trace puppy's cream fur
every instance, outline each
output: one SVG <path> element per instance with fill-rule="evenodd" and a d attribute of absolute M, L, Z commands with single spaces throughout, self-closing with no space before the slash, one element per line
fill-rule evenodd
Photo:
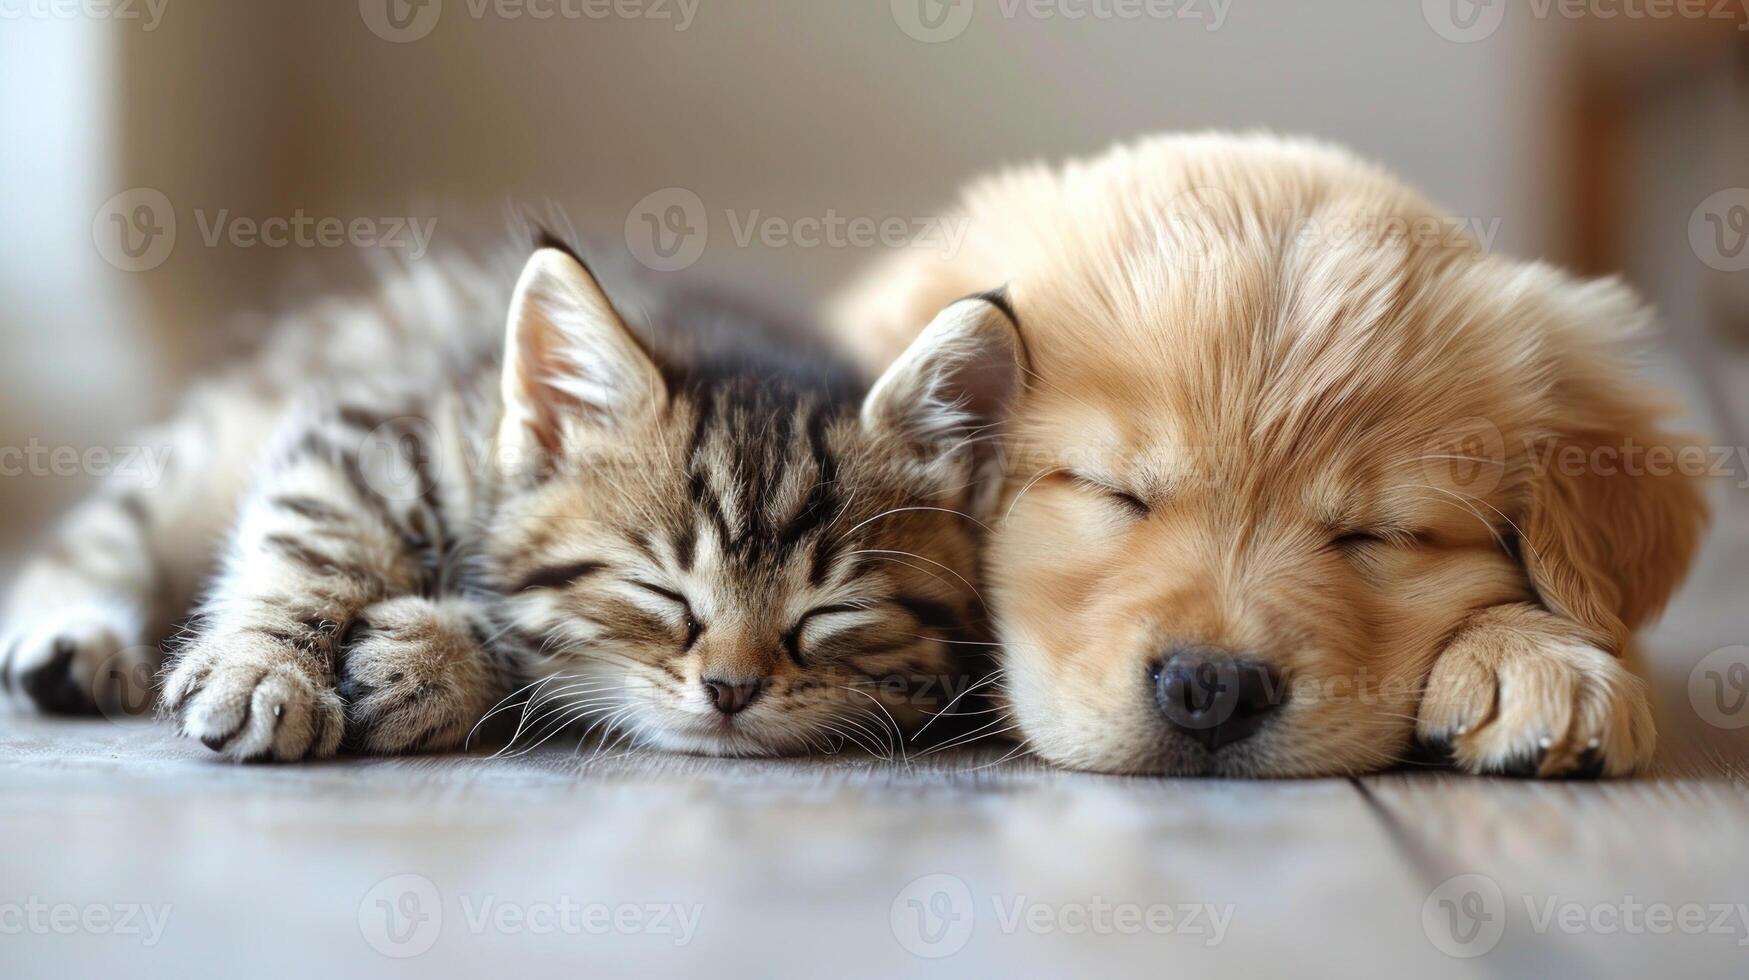
<path fill-rule="evenodd" d="M 970 236 L 955 257 L 894 255 L 846 295 L 835 318 L 844 339 L 871 368 L 891 361 L 933 311 L 958 296 L 1008 283 L 1031 369 L 1010 434 L 1007 492 L 989 548 L 990 601 L 1005 648 L 1005 693 L 1026 742 L 1047 760 L 1107 772 L 1296 775 L 1373 771 L 1400 759 L 1416 736 L 1448 746 L 1457 765 L 1472 771 L 1627 773 L 1648 763 L 1655 740 L 1644 684 L 1626 668 L 1633 631 L 1659 611 L 1687 568 L 1707 516 L 1695 480 L 1624 462 L 1654 447 L 1674 452 L 1689 443 L 1659 428 L 1664 406 L 1631 376 L 1623 355 L 1650 315 L 1617 281 L 1579 282 L 1544 264 L 1521 264 L 1485 254 L 1435 207 L 1381 171 L 1327 145 L 1262 136 L 1197 135 L 1154 138 L 1059 168 L 1016 169 L 973 184 L 962 198 Z M 1172 733 L 1155 703 L 1150 673 L 1169 649 L 1213 646 L 1270 662 L 1284 677 L 1271 725 L 1216 754 Z"/>

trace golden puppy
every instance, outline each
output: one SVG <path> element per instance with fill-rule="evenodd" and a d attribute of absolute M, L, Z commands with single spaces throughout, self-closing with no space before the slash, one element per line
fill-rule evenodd
<path fill-rule="evenodd" d="M 1365 772 L 1392 765 L 1421 737 L 1471 772 L 1627 774 L 1649 762 L 1655 734 L 1644 684 L 1627 667 L 1632 633 L 1660 610 L 1686 570 L 1707 517 L 1693 474 L 1703 451 L 1659 430 L 1660 404 L 1628 374 L 1622 350 L 1650 317 L 1618 282 L 1578 282 L 1549 267 L 1488 256 L 1455 222 L 1384 173 L 1330 146 L 1258 136 L 1202 135 L 1153 139 L 1058 169 L 1024 168 L 973 184 L 962 200 L 970 235 L 958 255 L 897 255 L 847 294 L 836 318 L 846 342 L 872 367 L 888 362 L 949 299 L 1006 283 L 1026 347 L 1030 381 L 1009 431 L 1007 490 L 992 523 L 987 598 L 1004 644 L 1003 690 L 1019 731 L 1037 754 L 1063 765 L 1109 772 L 1275 776 Z"/>

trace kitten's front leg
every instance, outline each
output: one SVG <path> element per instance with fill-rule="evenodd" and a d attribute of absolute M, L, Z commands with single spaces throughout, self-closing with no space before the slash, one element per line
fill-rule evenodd
<path fill-rule="evenodd" d="M 183 732 L 231 759 L 288 761 L 332 756 L 341 744 L 346 720 L 336 661 L 337 644 L 361 613 L 379 602 L 431 588 L 432 556 L 443 553 L 442 520 L 425 502 L 433 488 L 420 485 L 398 502 L 384 489 L 383 474 L 360 465 L 358 436 L 331 422 L 311 426 L 271 470 L 246 502 L 220 575 L 201 609 L 197 634 L 181 652 L 165 683 L 163 703 L 178 719 Z"/>
<path fill-rule="evenodd" d="M 491 628 L 484 606 L 466 598 L 429 599 L 410 595 L 372 605 L 356 618 L 339 645 L 338 692 L 344 703 L 347 748 L 376 755 L 457 748 L 496 701 L 511 689 L 510 663 L 488 653 Z"/>

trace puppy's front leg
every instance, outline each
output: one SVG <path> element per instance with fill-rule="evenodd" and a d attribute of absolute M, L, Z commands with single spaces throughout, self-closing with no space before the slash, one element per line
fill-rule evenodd
<path fill-rule="evenodd" d="M 1478 612 L 1460 628 L 1432 666 L 1418 714 L 1417 735 L 1425 743 L 1449 748 L 1454 764 L 1464 771 L 1552 777 L 1572 775 L 1625 775 L 1646 767 L 1655 747 L 1655 729 L 1645 684 L 1617 657 L 1593 644 L 1581 627 L 1531 603 L 1501 605 Z"/>

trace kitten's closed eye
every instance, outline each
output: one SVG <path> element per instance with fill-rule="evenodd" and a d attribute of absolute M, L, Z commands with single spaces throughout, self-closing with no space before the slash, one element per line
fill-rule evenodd
<path fill-rule="evenodd" d="M 846 602 L 824 605 L 811 609 L 802 615 L 785 635 L 783 641 L 786 654 L 799 668 L 808 666 L 807 647 L 828 637 L 854 628 L 857 624 L 848 617 L 873 612 L 869 605 Z"/>
<path fill-rule="evenodd" d="M 690 603 L 682 593 L 640 580 L 628 580 L 629 584 L 661 598 L 677 606 L 682 616 L 682 620 L 686 634 L 682 650 L 691 650 L 704 630 L 704 624 L 694 613 Z"/>

